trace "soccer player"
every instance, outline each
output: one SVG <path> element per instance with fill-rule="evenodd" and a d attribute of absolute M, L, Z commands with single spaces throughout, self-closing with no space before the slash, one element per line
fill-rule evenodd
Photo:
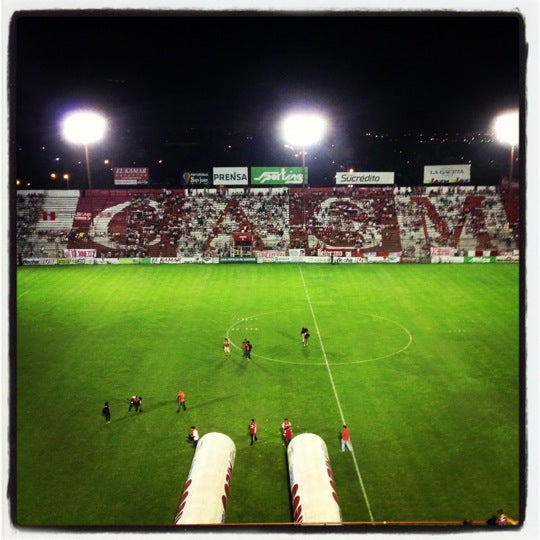
<path fill-rule="evenodd" d="M 143 412 L 142 407 L 142 397 L 140 396 L 135 395 L 130 398 L 130 403 L 128 411 L 129 412 L 131 411 L 134 406 L 135 408 L 135 412 Z"/>
<path fill-rule="evenodd" d="M 181 411 L 183 408 L 184 412 L 186 409 L 185 398 L 185 394 L 183 390 L 179 390 L 177 397 L 178 404 L 177 407 L 177 413 Z"/>
<path fill-rule="evenodd" d="M 285 430 L 285 429 L 290 428 L 292 429 L 292 425 L 288 418 L 284 418 L 284 420 L 281 426 L 282 434 L 284 434 Z"/>
<path fill-rule="evenodd" d="M 191 441 L 194 448 L 197 446 L 199 438 L 199 434 L 198 430 L 195 426 L 191 426 L 191 431 L 188 437 Z"/>
<path fill-rule="evenodd" d="M 256 440 L 257 442 L 257 425 L 254 419 L 252 418 L 250 422 L 249 429 L 249 431 L 251 439 L 251 444 L 252 446 Z"/>
<path fill-rule="evenodd" d="M 309 328 L 304 327 L 301 329 L 301 333 L 303 346 L 307 346 L 310 335 L 308 329 Z"/>
<path fill-rule="evenodd" d="M 292 438 L 293 434 L 292 428 L 289 424 L 289 426 L 285 428 L 283 435 L 284 437 L 285 445 L 288 446 Z"/>
<path fill-rule="evenodd" d="M 227 355 L 231 354 L 230 353 L 230 343 L 228 339 L 226 338 L 225 337 L 223 344 L 224 353 Z"/>
<path fill-rule="evenodd" d="M 102 414 L 104 415 L 106 423 L 110 423 L 111 418 L 111 414 L 110 410 L 109 403 L 110 402 L 106 401 L 102 410 Z"/>
<path fill-rule="evenodd" d="M 285 443 L 287 447 L 293 435 L 292 426 L 292 425 L 288 418 L 284 418 L 284 421 L 282 422 L 281 429 L 283 438 L 285 442 Z"/>
<path fill-rule="evenodd" d="M 342 453 L 346 447 L 348 450 L 352 452 L 352 448 L 350 440 L 350 431 L 348 427 L 344 424 L 342 428 L 341 435 L 341 449 Z"/>
<path fill-rule="evenodd" d="M 249 340 L 245 339 L 243 341 L 243 356 L 248 360 L 252 359 L 251 358 L 251 351 L 253 347 Z"/>

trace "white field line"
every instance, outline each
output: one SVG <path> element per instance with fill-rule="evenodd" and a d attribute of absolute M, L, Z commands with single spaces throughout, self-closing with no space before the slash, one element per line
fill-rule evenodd
<path fill-rule="evenodd" d="M 316 318 L 301 267 L 300 268 L 300 273 L 306 297 L 308 303 L 315 327 L 324 359 L 328 374 L 331 384 L 336 402 L 340 415 L 342 424 L 347 424 L 341 405 L 340 401 L 334 381 L 330 365 L 326 353 Z M 356 457 L 352 444 L 353 450 L 351 452 L 356 472 L 366 505 L 371 522 L 375 521 L 372 513 L 370 504 Z"/>

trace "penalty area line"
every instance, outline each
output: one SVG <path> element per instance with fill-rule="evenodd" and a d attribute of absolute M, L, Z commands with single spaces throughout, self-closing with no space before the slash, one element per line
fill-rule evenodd
<path fill-rule="evenodd" d="M 305 294 L 315 327 L 321 349 L 336 402 L 341 418 L 342 424 L 346 424 L 345 418 L 343 412 L 333 377 L 331 369 L 324 346 L 315 314 L 301 267 L 299 267 L 302 282 Z M 353 448 L 351 452 L 356 472 L 366 505 L 371 522 L 375 521 L 372 513 L 371 508 L 363 480 L 358 464 L 353 445 Z"/>

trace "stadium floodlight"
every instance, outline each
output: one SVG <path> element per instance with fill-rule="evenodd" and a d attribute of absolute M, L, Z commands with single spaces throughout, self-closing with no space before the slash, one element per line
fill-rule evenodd
<path fill-rule="evenodd" d="M 283 120 L 281 126 L 282 136 L 286 142 L 301 149 L 302 159 L 302 168 L 301 172 L 302 178 L 302 221 L 305 228 L 305 210 L 306 204 L 304 199 L 306 183 L 305 164 L 306 148 L 316 143 L 322 139 L 326 129 L 326 121 L 320 114 L 312 112 L 297 112 L 288 114 Z"/>
<path fill-rule="evenodd" d="M 320 115 L 316 113 L 302 112 L 292 113 L 285 117 L 281 125 L 282 134 L 285 141 L 290 144 L 301 149 L 302 159 L 302 186 L 305 187 L 305 162 L 306 148 L 315 144 L 321 140 L 324 134 L 326 127 L 326 120 Z"/>
<path fill-rule="evenodd" d="M 511 149 L 510 156 L 510 162 L 509 181 L 512 181 L 513 172 L 514 156 L 515 146 L 519 144 L 519 115 L 518 111 L 509 111 L 504 113 L 503 113 L 496 118 L 494 124 L 494 130 L 498 140 L 503 143 L 510 144 Z"/>
<path fill-rule="evenodd" d="M 302 160 L 302 167 L 301 171 L 302 181 L 302 221 L 305 228 L 305 210 L 306 204 L 304 200 L 306 183 L 305 164 L 306 148 L 316 143 L 322 139 L 326 128 L 326 121 L 320 114 L 312 112 L 295 112 L 287 115 L 283 120 L 281 126 L 282 135 L 285 141 L 291 145 L 296 146 L 301 148 Z"/>
<path fill-rule="evenodd" d="M 88 145 L 100 141 L 103 137 L 107 129 L 107 121 L 104 116 L 96 112 L 89 110 L 82 110 L 70 114 L 64 118 L 62 125 L 62 130 L 64 138 L 68 141 L 77 144 L 83 144 L 85 148 L 85 155 L 87 174 L 88 187 L 90 190 L 92 186 L 89 157 Z"/>

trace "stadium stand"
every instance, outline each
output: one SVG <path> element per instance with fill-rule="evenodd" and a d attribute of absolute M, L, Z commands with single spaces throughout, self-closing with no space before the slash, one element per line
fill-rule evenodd
<path fill-rule="evenodd" d="M 343 250 L 359 254 L 376 252 L 401 253 L 411 259 L 424 260 L 433 247 L 453 248 L 458 255 L 470 252 L 497 254 L 519 250 L 519 189 L 502 186 L 463 186 L 369 187 L 352 186 L 308 189 L 283 187 L 173 190 L 163 189 L 18 191 L 16 207 L 16 252 L 25 257 L 62 257 L 65 249 L 95 249 L 98 257 L 179 257 L 244 255 L 266 250 L 285 253 L 290 249 L 300 248 L 313 255 L 327 250 Z"/>

